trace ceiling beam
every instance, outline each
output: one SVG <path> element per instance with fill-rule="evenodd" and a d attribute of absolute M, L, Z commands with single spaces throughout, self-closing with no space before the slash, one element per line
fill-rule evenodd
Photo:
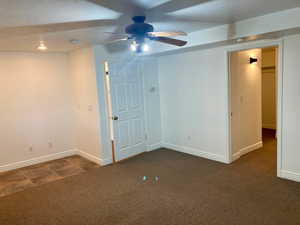
<path fill-rule="evenodd" d="M 296 34 L 300 33 L 300 8 L 295 8 L 274 13 L 241 21 L 232 24 L 228 24 L 189 33 L 187 37 L 182 39 L 188 41 L 188 44 L 185 46 L 180 48 L 176 47 L 153 43 L 152 50 L 148 54 L 161 54 L 161 53 L 196 47 L 207 46 L 212 47 L 217 46 L 221 43 L 225 44 L 229 44 L 236 43 L 235 40 L 242 38 L 246 41 L 253 40 L 257 40 L 275 38 L 279 38 L 288 35 Z"/>
<path fill-rule="evenodd" d="M 130 16 L 133 16 L 137 14 L 144 14 L 145 10 L 145 8 L 135 2 L 131 0 L 122 0 L 122 2 L 119 1 L 121 0 L 88 0 L 88 1 L 98 5 L 105 8 L 112 10 L 119 13 L 126 14 Z"/>

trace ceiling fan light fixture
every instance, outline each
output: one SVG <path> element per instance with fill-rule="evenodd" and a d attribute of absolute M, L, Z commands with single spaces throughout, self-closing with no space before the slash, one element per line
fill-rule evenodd
<path fill-rule="evenodd" d="M 148 52 L 150 49 L 149 45 L 145 43 L 142 45 L 142 51 L 144 52 Z"/>
<path fill-rule="evenodd" d="M 146 43 L 143 42 L 139 43 L 137 41 L 133 41 L 130 46 L 131 51 L 139 53 L 146 52 L 148 52 L 150 50 L 150 46 Z"/>
<path fill-rule="evenodd" d="M 44 42 L 42 41 L 40 41 L 40 43 L 38 47 L 36 48 L 41 51 L 45 51 L 48 50 L 48 49 Z"/>
<path fill-rule="evenodd" d="M 187 43 L 187 41 L 171 38 L 177 36 L 187 36 L 187 33 L 180 31 L 162 31 L 154 32 L 154 27 L 150 24 L 145 22 L 146 18 L 145 16 L 134 16 L 132 19 L 133 23 L 125 27 L 125 33 L 112 33 L 119 36 L 111 39 L 113 40 L 108 43 L 131 40 L 131 42 L 128 47 L 133 52 L 140 53 L 147 52 L 151 50 L 150 45 L 146 44 L 148 40 L 154 41 L 179 47 L 185 46 Z M 120 34 L 122 38 L 119 38 Z"/>
<path fill-rule="evenodd" d="M 138 47 L 137 43 L 134 41 L 133 41 L 130 46 L 131 51 L 136 52 Z"/>

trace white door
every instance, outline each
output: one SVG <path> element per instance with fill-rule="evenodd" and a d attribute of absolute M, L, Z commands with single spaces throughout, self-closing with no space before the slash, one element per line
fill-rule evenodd
<path fill-rule="evenodd" d="M 114 136 L 115 150 L 115 156 L 117 161 L 142 153 L 146 150 L 146 138 L 144 116 L 143 80 L 139 67 L 139 63 L 123 63 L 114 61 L 109 64 L 109 70 L 111 94 Z"/>

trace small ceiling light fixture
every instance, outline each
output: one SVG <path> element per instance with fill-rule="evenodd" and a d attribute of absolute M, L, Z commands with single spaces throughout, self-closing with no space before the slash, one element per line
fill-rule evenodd
<path fill-rule="evenodd" d="M 145 43 L 142 45 L 142 51 L 144 52 L 148 52 L 150 49 L 149 45 Z"/>
<path fill-rule="evenodd" d="M 136 52 L 138 47 L 138 43 L 137 45 L 136 41 L 133 41 L 130 46 L 131 51 L 132 51 Z"/>
<path fill-rule="evenodd" d="M 139 43 L 140 42 L 134 41 L 133 41 L 130 46 L 131 51 L 139 53 L 148 52 L 150 49 L 149 45 L 143 41 Z"/>
<path fill-rule="evenodd" d="M 258 60 L 257 58 L 250 57 L 250 58 L 249 62 L 250 60 L 250 64 L 257 64 Z"/>
<path fill-rule="evenodd" d="M 48 49 L 44 42 L 45 41 L 40 41 L 40 43 L 37 49 L 41 51 L 46 51 Z"/>

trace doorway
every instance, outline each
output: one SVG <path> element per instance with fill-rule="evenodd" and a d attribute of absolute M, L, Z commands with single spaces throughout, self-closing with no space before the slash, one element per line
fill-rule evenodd
<path fill-rule="evenodd" d="M 139 63 L 133 62 L 109 61 L 111 62 L 105 62 L 104 66 L 105 72 L 106 94 L 109 120 L 110 136 L 112 144 L 112 149 L 113 161 L 120 161 L 142 153 L 146 151 L 146 138 L 144 108 L 143 83 L 143 78 L 140 69 Z"/>
<path fill-rule="evenodd" d="M 277 110 L 279 105 L 278 90 L 278 46 L 270 46 L 272 47 L 248 49 L 230 52 L 229 56 L 230 64 L 230 93 L 230 135 L 231 161 L 237 160 L 244 155 L 251 152 L 262 148 L 264 144 L 272 144 L 274 152 L 273 154 L 276 158 L 276 133 L 278 121 L 278 115 Z"/>

